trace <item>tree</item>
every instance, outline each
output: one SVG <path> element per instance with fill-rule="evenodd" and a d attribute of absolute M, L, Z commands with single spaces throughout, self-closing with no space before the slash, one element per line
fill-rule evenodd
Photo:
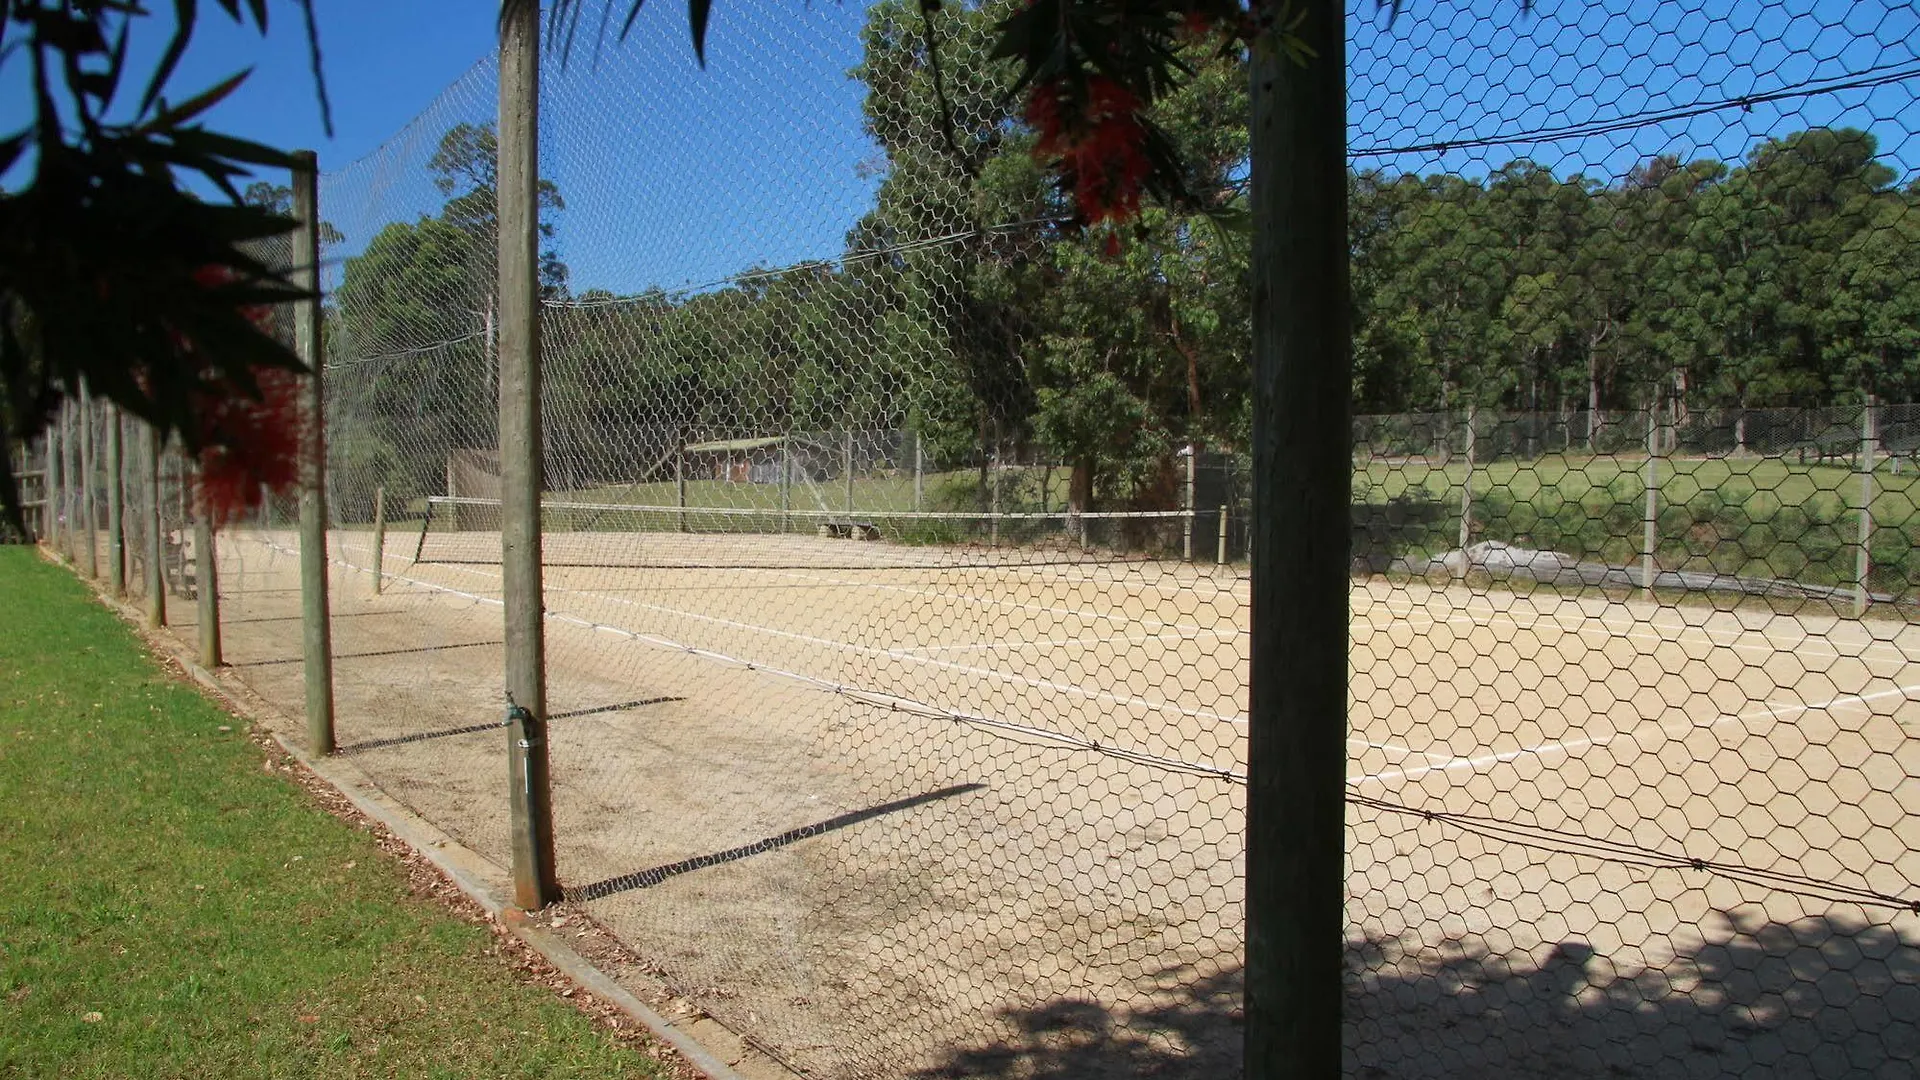
<path fill-rule="evenodd" d="M 60 400 L 81 386 L 219 462 L 264 464 L 245 442 L 257 425 L 221 421 L 240 414 L 208 403 L 237 397 L 259 401 L 261 372 L 301 370 L 299 358 L 249 316 L 247 309 L 301 297 L 281 270 L 252 255 L 249 245 L 290 231 L 292 221 L 243 202 L 234 184 L 254 167 L 289 168 L 293 161 L 281 151 L 207 130 L 201 117 L 244 81 L 244 71 L 177 103 L 164 95 L 197 25 L 196 11 L 186 4 L 134 107 L 120 110 L 120 88 L 135 81 L 123 42 L 148 9 L 124 3 L 7 0 L 0 21 L 16 32 L 0 63 L 25 62 L 34 118 L 26 129 L 0 140 L 0 173 L 31 157 L 31 177 L 23 188 L 0 194 L 0 519 L 23 529 L 13 466 L 13 444 L 42 429 Z M 266 4 L 222 3 L 227 17 L 265 33 Z M 229 199 L 224 203 L 201 200 L 181 184 L 181 173 L 202 175 Z M 308 39 L 318 86 L 319 53 L 308 10 Z M 258 485 L 237 484 L 230 489 L 258 493 Z"/>

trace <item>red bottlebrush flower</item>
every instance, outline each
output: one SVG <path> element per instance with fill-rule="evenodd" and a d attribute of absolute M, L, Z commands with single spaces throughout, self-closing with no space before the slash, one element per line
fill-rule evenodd
<path fill-rule="evenodd" d="M 261 396 L 256 400 L 232 384 L 209 383 L 200 395 L 201 439 L 199 492 L 202 503 L 216 527 L 237 519 L 260 505 L 263 489 L 284 493 L 298 484 L 302 427 L 301 389 L 304 376 L 288 370 L 268 368 L 252 372 Z"/>
<path fill-rule="evenodd" d="M 200 476 L 198 482 L 200 502 L 217 528 L 260 506 L 264 490 L 286 492 L 299 483 L 303 414 L 300 395 L 303 376 L 296 372 L 274 368 L 254 368 L 250 373 L 258 392 L 257 398 L 234 381 L 207 373 L 197 396 Z M 196 282 L 212 288 L 232 280 L 231 270 L 222 266 L 207 266 L 195 273 Z M 270 328 L 271 309 L 257 306 L 244 309 L 243 313 L 264 331 Z"/>
<path fill-rule="evenodd" d="M 1078 100 L 1063 80 L 1036 86 L 1028 99 L 1027 118 L 1038 134 L 1035 155 L 1057 159 L 1062 187 L 1072 191 L 1080 220 L 1091 225 L 1103 221 L 1124 222 L 1138 214 L 1145 179 L 1151 167 L 1143 148 L 1147 131 L 1139 116 L 1140 102 L 1132 92 L 1104 75 L 1088 78 L 1084 100 Z"/>

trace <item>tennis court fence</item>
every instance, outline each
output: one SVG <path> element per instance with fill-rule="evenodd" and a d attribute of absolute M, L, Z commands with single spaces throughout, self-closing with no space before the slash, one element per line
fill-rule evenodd
<path fill-rule="evenodd" d="M 599 925 L 628 949 L 619 971 L 678 1015 L 710 1017 L 744 1039 L 743 1076 L 1219 1077 L 1242 1072 L 1250 663 L 1252 608 L 1248 254 L 1232 229 L 1157 209 L 1115 244 L 1062 220 L 992 41 L 1005 5 L 882 3 L 714 8 L 706 73 L 687 58 L 680 12 L 648 5 L 627 42 L 546 70 L 540 107 L 541 569 L 557 913 Z M 1463 2 L 1348 11 L 1356 369 L 1350 532 L 1343 1047 L 1352 1077 L 1906 1077 L 1920 1058 L 1920 563 L 1920 414 L 1910 377 L 1918 22 L 1911 5 L 1660 7 L 1608 1 L 1493 20 Z M 513 537 L 504 520 L 495 205 L 497 67 L 484 58 L 385 145 L 320 177 L 327 605 L 336 750 L 388 795 L 499 868 L 512 863 L 503 606 Z M 309 715 L 298 505 L 282 497 L 215 536 L 196 535 L 191 464 L 95 406 L 72 407 L 27 465 L 43 475 L 42 539 L 203 645 L 212 619 L 220 667 L 300 735 Z M 1244 71 L 1208 51 L 1201 86 L 1166 121 L 1209 153 L 1228 201 L 1246 176 Z M 1739 291 L 1755 266 L 1827 300 L 1795 306 Z M 114 557 L 106 494 L 118 484 L 123 542 Z"/>

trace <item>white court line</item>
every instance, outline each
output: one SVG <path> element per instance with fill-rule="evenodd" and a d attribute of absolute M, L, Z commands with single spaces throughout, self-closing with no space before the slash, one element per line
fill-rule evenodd
<path fill-rule="evenodd" d="M 719 657 L 723 655 L 692 648 L 681 643 L 640 633 L 626 628 L 597 623 L 582 617 L 548 610 L 547 617 L 592 630 L 610 632 L 680 651 L 688 651 Z M 1446 760 L 1444 755 L 1418 751 L 1403 746 L 1351 737 L 1345 741 L 1350 745 L 1376 749 L 1403 757 L 1421 757 L 1433 762 Z M 396 573 L 387 575 L 397 580 L 408 581 L 428 589 L 445 592 L 487 604 L 500 605 L 501 600 L 464 591 Z M 731 657 L 725 657 L 729 662 L 778 674 L 823 686 L 840 685 L 812 676 L 806 676 L 758 662 L 746 661 Z M 705 619 L 713 618 L 650 605 L 642 605 L 632 601 L 575 590 L 561 590 L 583 596 L 593 596 L 619 603 L 652 608 L 656 610 Z M 1091 691 L 989 671 L 983 671 L 988 675 L 1011 679 L 1035 685 L 1042 685 L 1072 690 L 1085 694 L 1101 694 Z M 789 635 L 857 651 L 874 651 L 827 639 L 810 638 L 803 635 Z M 470 573 L 498 580 L 499 576 L 470 568 L 450 567 L 448 569 L 463 569 Z M 1221 717 L 1217 714 L 1204 714 L 1244 726 L 1245 720 L 1239 717 Z M 940 666 L 957 668 L 964 671 L 980 671 L 984 670 L 924 660 Z M 1159 707 L 1194 714 L 1170 703 L 1164 703 Z M 762 627 L 751 627 L 768 633 L 783 634 L 789 633 Z M 341 559 L 342 564 L 357 570 L 367 569 Z M 341 550 L 359 546 L 340 543 Z M 1105 695 L 1116 700 L 1123 700 L 1111 695 Z"/>
<path fill-rule="evenodd" d="M 1655 734 L 1667 739 L 1698 731 L 1711 730 L 1725 724 L 1761 719 L 1780 719 L 1809 712 L 1824 711 L 1896 697 L 1910 699 L 1920 692 L 1920 683 L 1862 694 L 1847 694 L 1812 703 L 1772 703 L 1740 714 L 1724 714 L 1706 723 L 1667 724 L 1647 733 L 1632 729 L 1604 735 L 1558 741 L 1470 758 L 1455 758 L 1421 767 L 1348 777 L 1346 782 L 1353 785 L 1413 779 L 1435 772 L 1479 771 L 1489 766 L 1507 763 L 1526 757 L 1571 756 L 1584 750 L 1606 746 L 1617 741 L 1638 742 Z"/>
<path fill-rule="evenodd" d="M 1214 637 L 1239 636 L 1238 630 L 1216 631 L 1175 631 L 1173 637 L 1166 633 L 1101 637 L 943 645 L 919 646 L 900 650 L 905 653 L 920 654 L 972 651 L 985 651 L 997 649 L 1020 650 L 1031 648 L 1053 648 L 1073 646 L 1096 646 L 1102 644 L 1142 644 L 1150 642 L 1182 642 L 1200 636 Z"/>
<path fill-rule="evenodd" d="M 549 594 L 561 593 L 771 636 L 793 640 L 857 654 L 900 660 L 1066 694 L 1161 712 L 1170 712 L 1191 718 L 1245 726 L 1244 716 L 1222 714 L 1211 710 L 1191 708 L 1163 700 L 1090 689 L 1072 684 L 1041 679 L 909 654 L 901 650 L 871 647 L 634 600 L 548 584 L 545 589 Z M 500 576 L 474 567 L 450 565 L 441 568 L 499 581 Z"/>
<path fill-rule="evenodd" d="M 1776 643 L 1767 628 L 1746 628 L 1733 632 L 1739 639 L 1758 635 L 1765 644 L 1748 640 L 1718 640 L 1710 628 L 1687 624 L 1671 628 L 1674 637 L 1659 633 L 1660 624 L 1633 619 L 1630 627 L 1621 627 L 1604 615 L 1589 615 L 1576 619 L 1548 612 L 1535 612 L 1538 618 L 1524 619 L 1510 610 L 1470 605 L 1449 606 L 1456 611 L 1478 611 L 1526 630 L 1547 625 L 1563 632 L 1675 644 L 1704 643 L 1710 647 L 1768 655 L 1797 651 L 1819 642 L 1837 658 L 1867 659 L 1868 651 L 1892 652 L 1879 658 L 1911 663 L 1920 662 L 1920 657 L 1893 642 L 1870 638 L 1855 652 L 1842 651 L 1828 636 L 1801 629 L 1797 642 Z M 1491 626 L 1491 622 L 1464 613 L 1438 618 L 1411 600 L 1369 597 L 1370 603 L 1392 610 L 1399 605 L 1409 614 L 1419 614 L 1434 622 L 1463 623 L 1476 626 Z"/>
<path fill-rule="evenodd" d="M 1088 620 L 1110 622 L 1125 622 L 1183 632 L 1206 632 L 1210 629 L 1196 625 L 1164 621 L 1147 615 L 1130 616 L 1073 608 L 952 593 L 942 590 L 930 590 L 902 585 L 873 582 L 852 581 L 816 574 L 805 574 L 794 571 L 774 571 L 780 575 L 806 581 L 850 588 L 864 588 L 905 593 L 911 595 L 962 601 L 979 605 L 1049 613 L 1057 615 L 1069 615 Z M 1236 627 L 1235 634 L 1244 636 L 1248 631 Z"/>

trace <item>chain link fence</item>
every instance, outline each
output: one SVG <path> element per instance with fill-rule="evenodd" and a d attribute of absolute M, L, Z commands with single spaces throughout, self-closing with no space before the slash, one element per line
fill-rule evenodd
<path fill-rule="evenodd" d="M 693 65 L 676 11 L 643 11 L 626 43 L 550 58 L 540 101 L 545 599 L 553 798 L 564 907 L 610 929 L 671 992 L 741 1033 L 775 1066 L 803 1076 L 1224 1076 L 1239 1071 L 1247 723 L 1248 255 L 1233 231 L 1155 209 L 1124 236 L 1080 235 L 1062 218 L 991 42 L 1010 5 L 882 3 L 714 10 L 705 71 Z M 1908 1076 L 1920 1054 L 1920 701 L 1916 592 L 1920 274 L 1920 19 L 1908 4 L 1607 3 L 1502 11 L 1447 1 L 1348 12 L 1356 420 L 1353 463 L 1345 1046 L 1350 1076 Z M 484 60 L 383 147 L 322 177 L 331 618 L 339 748 L 393 797 L 500 866 L 511 858 L 502 751 L 502 545 L 495 266 L 495 63 Z M 255 692 L 302 717 L 296 510 L 279 503 L 219 540 L 226 660 Z M 1231 206 L 1247 183 L 1244 69 L 1204 50 L 1162 121 Z M 163 455 L 158 499 L 128 484 L 129 552 L 156 550 L 191 590 L 183 473 Z M 130 435 L 130 474 L 152 461 Z"/>

